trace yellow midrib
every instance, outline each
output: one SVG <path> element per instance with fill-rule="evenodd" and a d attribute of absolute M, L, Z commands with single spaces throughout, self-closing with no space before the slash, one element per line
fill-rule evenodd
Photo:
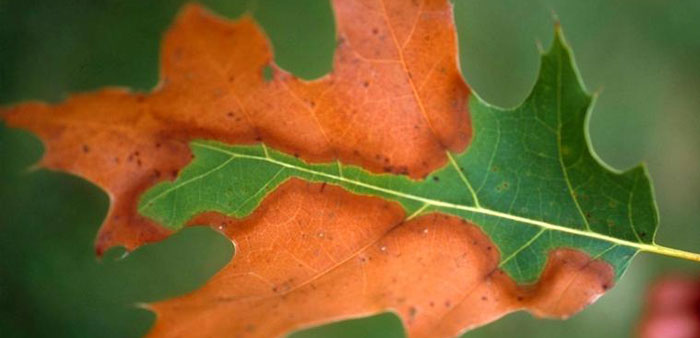
<path fill-rule="evenodd" d="M 268 156 L 264 157 L 237 153 L 204 143 L 193 141 L 191 145 L 227 154 L 236 158 L 243 158 L 267 162 L 291 169 L 347 183 L 353 185 L 411 200 L 417 201 L 436 207 L 460 210 L 501 218 L 532 225 L 547 229 L 605 241 L 647 252 L 700 262 L 700 254 L 666 247 L 655 244 L 639 243 L 613 237 L 590 231 L 571 228 L 564 226 L 505 213 L 478 206 L 468 206 L 430 199 L 376 186 L 344 177 L 335 175 L 298 166 L 277 160 Z"/>

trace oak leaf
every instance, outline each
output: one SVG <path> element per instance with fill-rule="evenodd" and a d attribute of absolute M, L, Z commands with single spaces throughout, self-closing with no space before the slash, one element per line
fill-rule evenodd
<path fill-rule="evenodd" d="M 398 313 L 411 336 L 449 336 L 496 319 L 509 312 L 524 309 L 539 316 L 566 317 L 596 299 L 618 279 L 638 250 L 696 259 L 696 255 L 655 245 L 653 239 L 658 221 L 650 183 L 643 166 L 621 173 L 606 168 L 589 149 L 585 121 L 593 99 L 584 89 L 559 29 L 551 50 L 542 56 L 541 73 L 530 97 L 520 106 L 509 111 L 491 106 L 470 92 L 458 71 L 451 4 L 446 0 L 337 0 L 332 3 L 336 14 L 338 41 L 332 74 L 314 81 L 302 81 L 274 65 L 269 42 L 254 21 L 247 16 L 233 23 L 219 19 L 194 4 L 185 8 L 167 34 L 162 52 L 162 82 L 148 95 L 115 88 L 77 95 L 58 105 L 27 103 L 0 111 L 7 124 L 35 131 L 47 146 L 41 166 L 76 173 L 107 190 L 113 203 L 96 241 L 98 255 L 116 244 L 131 249 L 164 237 L 186 225 L 204 224 L 216 227 L 236 243 L 236 257 L 203 288 L 184 297 L 151 305 L 158 317 L 152 336 L 271 336 L 309 325 L 388 310 Z"/>

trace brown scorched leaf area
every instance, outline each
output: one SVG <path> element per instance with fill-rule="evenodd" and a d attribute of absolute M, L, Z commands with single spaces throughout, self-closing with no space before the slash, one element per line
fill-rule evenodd
<path fill-rule="evenodd" d="M 275 337 L 292 329 L 334 320 L 373 314 L 389 309 L 394 310 L 401 318 L 409 335 L 413 337 L 450 337 L 470 328 L 490 322 L 514 310 L 527 309 L 539 316 L 564 317 L 578 310 L 604 291 L 601 284 L 613 279 L 613 271 L 606 263 L 590 260 L 584 255 L 568 249 L 553 251 L 539 284 L 521 288 L 498 269 L 499 255 L 486 235 L 477 227 L 454 217 L 436 214 L 425 215 L 405 222 L 403 210 L 395 204 L 374 198 L 352 195 L 337 187 L 308 183 L 293 179 L 274 192 L 252 216 L 238 221 L 213 213 L 201 215 L 191 222 L 218 225 L 225 234 L 236 240 L 237 256 L 200 290 L 184 297 L 151 305 L 159 316 L 151 335 L 157 337 L 195 336 L 200 337 L 228 336 Z"/>
<path fill-rule="evenodd" d="M 170 232 L 136 212 L 139 195 L 159 181 L 170 180 L 192 159 L 186 142 L 199 138 L 242 144 L 259 142 L 314 162 L 342 161 L 378 172 L 390 172 L 420 178 L 446 163 L 445 150 L 460 151 L 466 149 L 472 133 L 466 105 L 469 93 L 456 64 L 456 45 L 451 6 L 447 0 L 371 0 L 353 1 L 335 0 L 334 4 L 338 41 L 332 73 L 315 81 L 301 81 L 275 66 L 270 43 L 255 22 L 247 16 L 234 22 L 223 20 L 192 4 L 184 8 L 163 41 L 161 83 L 152 93 L 140 94 L 116 87 L 74 96 L 59 105 L 28 103 L 0 110 L 8 125 L 29 129 L 41 138 L 47 149 L 40 166 L 73 173 L 100 185 L 111 197 L 111 208 L 95 242 L 98 255 L 116 244 L 130 249 L 167 237 Z M 158 317 L 151 336 L 275 336 L 304 326 L 391 310 L 400 316 L 410 336 L 449 336 L 494 320 L 513 310 L 526 309 L 539 316 L 565 317 L 583 308 L 602 294 L 612 283 L 613 271 L 606 263 L 590 260 L 585 254 L 564 248 L 552 252 L 539 283 L 520 287 L 498 269 L 499 253 L 479 228 L 453 217 L 431 214 L 407 221 L 399 205 L 368 196 L 357 196 L 332 185 L 312 184 L 292 179 L 270 195 L 252 215 L 240 221 L 207 212 L 191 222 L 219 227 L 237 244 L 235 259 L 202 288 L 187 296 L 151 305 Z M 273 69 L 273 78 L 266 82 L 262 73 L 267 66 Z"/>

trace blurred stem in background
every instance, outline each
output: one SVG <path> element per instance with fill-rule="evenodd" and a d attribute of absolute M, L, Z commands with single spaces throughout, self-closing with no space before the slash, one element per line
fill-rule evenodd
<path fill-rule="evenodd" d="M 661 215 L 661 229 L 656 239 L 663 244 L 696 251 L 700 246 L 700 71 L 700 1 L 661 2 L 652 0 L 585 1 L 455 0 L 455 15 L 458 28 L 462 71 L 471 87 L 490 102 L 503 106 L 515 106 L 528 94 L 538 68 L 537 40 L 546 47 L 552 40 L 552 11 L 558 16 L 573 47 L 588 90 L 603 90 L 591 119 L 592 142 L 597 152 L 610 164 L 622 170 L 642 160 L 648 162 L 655 184 Z M 154 316 L 133 304 L 178 295 L 197 288 L 230 259 L 233 250 L 229 241 L 206 228 L 188 229 L 159 244 L 146 246 L 118 261 L 121 252 L 112 251 L 100 262 L 95 258 L 91 243 L 109 204 L 105 194 L 85 181 L 63 174 L 25 169 L 39 158 L 42 146 L 30 134 L 0 126 L 0 332 L 5 336 L 140 336 L 147 330 Z M 146 92 L 157 83 L 159 39 L 184 1 L 0 0 L 0 105 L 27 100 L 62 101 L 69 93 L 116 85 Z M 623 337 L 634 331 L 647 284 L 666 271 L 700 272 L 696 264 L 641 254 L 619 285 L 594 305 L 568 321 L 537 321 L 527 314 L 516 314 L 465 335 L 469 337 Z M 255 1 L 207 0 L 205 4 L 221 15 L 235 17 L 250 11 L 271 37 L 278 65 L 306 79 L 316 78 L 330 71 L 335 42 L 333 16 L 328 2 L 318 0 L 290 1 L 261 0 Z M 383 314 L 366 319 L 352 320 L 294 333 L 293 337 L 402 337 L 403 331 L 396 315 Z"/>

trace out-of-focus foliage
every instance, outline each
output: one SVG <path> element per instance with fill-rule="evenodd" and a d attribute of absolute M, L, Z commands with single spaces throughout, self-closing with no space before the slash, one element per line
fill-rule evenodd
<path fill-rule="evenodd" d="M 644 313 L 637 332 L 640 338 L 674 338 L 697 337 L 700 333 L 700 280 L 681 275 L 670 275 L 662 278 L 654 283 L 646 296 Z"/>
<path fill-rule="evenodd" d="M 455 0 L 456 21 L 459 31 L 462 70 L 470 86 L 489 102 L 512 107 L 524 98 L 534 81 L 538 62 L 536 41 L 550 45 L 553 10 L 564 26 L 589 89 L 603 89 L 591 119 L 592 143 L 605 162 L 624 169 L 644 159 L 649 165 L 657 193 L 661 219 L 660 242 L 685 249 L 700 248 L 700 223 L 696 221 L 700 208 L 700 52 L 700 4 L 696 1 L 577 1 Z M 92 241 L 107 207 L 107 197 L 94 186 L 67 175 L 25 169 L 41 154 L 40 144 L 28 134 L 0 126 L 0 331 L 5 336 L 135 336 L 144 333 L 152 321 L 152 314 L 133 306 L 137 302 L 172 296 L 197 288 L 233 254 L 230 243 L 207 229 L 189 229 L 162 243 L 145 247 L 118 261 L 120 253 L 112 251 L 99 263 L 94 256 Z M 145 90 L 155 85 L 158 69 L 158 40 L 183 1 L 0 0 L 0 105 L 31 99 L 58 101 L 70 93 L 114 84 Z M 700 271 L 695 264 L 644 255 L 635 261 L 625 279 L 599 302 L 568 321 L 540 323 L 524 313 L 515 315 L 470 333 L 466 337 L 526 337 L 627 336 L 635 327 L 647 283 L 658 273 L 671 270 Z M 209 0 L 204 2 L 222 15 L 237 16 L 248 8 L 272 38 L 279 65 L 305 78 L 319 77 L 330 70 L 334 39 L 333 22 L 327 2 L 308 0 L 302 2 Z M 364 319 L 348 321 L 297 333 L 294 337 L 401 337 L 403 329 L 395 316 L 386 314 Z"/>

